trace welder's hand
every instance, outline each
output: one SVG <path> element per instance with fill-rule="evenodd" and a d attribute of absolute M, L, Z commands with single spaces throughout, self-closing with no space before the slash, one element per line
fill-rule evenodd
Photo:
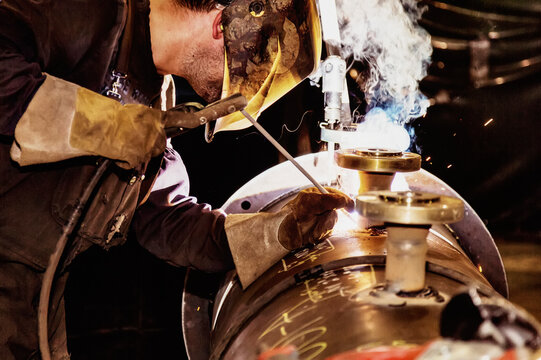
<path fill-rule="evenodd" d="M 161 113 L 157 110 L 148 108 L 144 106 L 128 104 L 117 109 L 115 116 L 109 119 L 98 116 L 94 118 L 84 117 L 76 117 L 71 128 L 70 143 L 73 147 L 84 150 L 90 154 L 102 156 L 116 161 L 117 166 L 127 169 L 134 168 L 150 160 L 150 158 L 159 155 L 164 151 L 166 144 L 166 137 L 163 125 Z"/>
<path fill-rule="evenodd" d="M 163 120 L 165 129 L 179 128 L 192 129 L 202 124 L 197 118 L 197 114 L 196 116 L 195 113 L 203 109 L 205 106 L 199 103 L 192 102 L 190 103 L 186 103 L 180 104 L 164 112 L 164 116 Z"/>
<path fill-rule="evenodd" d="M 62 79 L 46 74 L 45 80 L 33 97 L 15 129 L 15 139 L 10 152 L 11 158 L 22 166 L 55 162 L 83 156 L 100 156 L 114 160 L 122 168 L 134 168 L 146 162 L 152 157 L 163 153 L 166 143 L 166 135 L 165 126 L 172 127 L 174 131 L 185 127 L 189 128 L 198 126 L 210 119 L 214 119 L 244 107 L 247 100 L 238 94 L 210 105 L 198 112 L 190 113 L 182 109 L 163 111 L 136 104 L 123 105 L 117 101 L 94 92 Z"/>
<path fill-rule="evenodd" d="M 126 105 L 62 79 L 49 75 L 34 96 L 17 125 L 15 132 L 15 141 L 11 150 L 11 158 L 22 166 L 54 162 L 82 156 L 100 156 L 114 160 L 122 168 L 134 168 L 162 152 L 165 147 L 166 139 L 163 122 L 164 112 L 141 105 L 130 104 Z"/>
<path fill-rule="evenodd" d="M 270 213 L 264 212 L 248 214 L 230 214 L 226 217 L 225 229 L 230 249 L 242 287 L 246 287 L 270 267 L 291 251 L 304 245 L 317 242 L 329 234 L 336 221 L 335 209 L 344 208 L 348 210 L 353 209 L 353 200 L 346 195 L 334 189 L 328 188 L 329 194 L 322 194 L 315 188 L 310 188 L 300 192 L 297 196 L 276 213 Z"/>
<path fill-rule="evenodd" d="M 293 250 L 307 244 L 313 244 L 323 239 L 329 235 L 337 220 L 336 209 L 345 208 L 349 211 L 353 210 L 354 204 L 352 199 L 344 193 L 332 188 L 327 188 L 329 194 L 322 194 L 317 188 L 313 187 L 302 191 L 281 210 L 289 213 L 283 220 L 280 225 L 278 232 L 278 240 L 286 249 Z"/>

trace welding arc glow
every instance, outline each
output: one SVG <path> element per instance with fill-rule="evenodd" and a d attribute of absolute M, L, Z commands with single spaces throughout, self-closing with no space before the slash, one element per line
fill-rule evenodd
<path fill-rule="evenodd" d="M 375 108 L 364 116 L 364 121 L 357 125 L 357 135 L 352 143 L 340 143 L 343 148 L 351 147 L 370 148 L 377 148 L 390 149 L 402 151 L 406 151 L 410 145 L 410 137 L 406 129 L 390 120 L 383 109 Z"/>
<path fill-rule="evenodd" d="M 336 235 L 343 234 L 351 230 L 359 228 L 359 215 L 356 211 L 352 213 L 348 213 L 344 211 L 339 211 L 341 212 L 337 212 L 338 217 L 336 222 L 333 228 L 333 233 Z"/>
<path fill-rule="evenodd" d="M 432 50 L 430 35 L 417 24 L 423 11 L 416 0 L 336 0 L 336 4 L 341 38 L 339 43 L 333 45 L 340 49 L 342 58 L 352 58 L 365 64 L 367 69 L 358 77 L 356 71 L 351 71 L 349 76 L 354 76 L 363 92 L 367 107 L 361 110 L 367 115 L 353 116 L 353 122 L 358 125 L 358 142 L 340 143 L 341 147 L 372 147 L 394 149 L 402 151 L 408 150 L 410 146 L 410 135 L 407 130 L 401 127 L 409 121 L 424 116 L 430 103 L 419 90 L 419 81 L 426 76 Z M 387 114 L 387 119 L 383 121 L 384 117 L 380 112 Z"/>

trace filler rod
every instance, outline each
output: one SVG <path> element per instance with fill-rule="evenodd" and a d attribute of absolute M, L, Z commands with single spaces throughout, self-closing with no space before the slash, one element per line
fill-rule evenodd
<path fill-rule="evenodd" d="M 306 178 L 308 178 L 319 191 L 324 194 L 330 193 L 312 176 L 292 157 L 286 149 L 273 138 L 271 134 L 266 131 L 246 110 L 241 110 L 241 112 L 268 141 L 283 155 L 297 167 Z"/>

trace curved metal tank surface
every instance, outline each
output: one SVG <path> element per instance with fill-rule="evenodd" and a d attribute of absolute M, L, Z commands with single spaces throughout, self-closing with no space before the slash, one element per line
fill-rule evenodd
<path fill-rule="evenodd" d="M 493 240 L 483 223 L 466 203 L 464 219 L 454 225 L 440 224 L 432 226 L 427 237 L 428 250 L 426 260 L 426 286 L 422 291 L 413 293 L 392 293 L 385 290 L 386 232 L 382 227 L 364 228 L 350 224 L 340 227 L 351 218 L 339 220 L 332 236 L 319 244 L 293 252 L 277 263 L 246 289 L 242 290 L 234 272 L 229 274 L 218 291 L 211 309 L 206 301 L 185 291 L 183 299 L 183 311 L 185 339 L 201 338 L 201 327 L 187 326 L 198 322 L 205 323 L 203 329 L 211 328 L 211 340 L 204 339 L 202 346 L 210 345 L 210 354 L 200 354 L 201 346 L 188 348 L 189 359 L 256 359 L 259 352 L 276 347 L 295 345 L 301 359 L 322 359 L 341 352 L 380 345 L 407 344 L 421 344 L 438 337 L 440 333 L 439 322 L 441 311 L 451 297 L 467 288 L 476 288 L 483 296 L 496 297 L 507 296 L 507 284 L 502 262 Z M 222 207 L 228 213 L 241 213 L 277 210 L 301 190 L 312 185 L 288 161 L 265 171 L 240 188 Z M 331 154 L 323 152 L 302 156 L 296 159 L 323 185 L 344 188 L 349 176 L 336 166 Z M 392 190 L 408 190 L 428 192 L 459 197 L 448 185 L 422 169 L 414 173 L 398 174 L 392 185 Z M 194 314 L 194 308 L 203 309 Z M 211 319 L 206 315 L 212 311 Z"/>
<path fill-rule="evenodd" d="M 497 291 L 505 297 L 508 297 L 508 287 L 503 262 L 492 237 L 484 224 L 473 208 L 455 191 L 440 179 L 421 168 L 420 172 L 398 173 L 392 185 L 392 190 L 408 190 L 426 192 L 460 198 L 465 204 L 465 215 L 462 221 L 446 226 L 452 234 L 451 238 L 455 239 L 477 268 L 482 269 L 483 275 Z M 299 191 L 312 185 L 290 162 L 286 161 L 263 172 L 244 185 L 231 196 L 221 208 L 227 213 L 251 213 L 261 211 L 269 211 L 278 208 Z M 334 161 L 333 155 L 326 152 L 320 152 L 301 156 L 295 159 L 323 185 L 336 187 L 348 180 L 343 180 L 344 175 L 348 175 L 347 170 L 339 168 Z"/>

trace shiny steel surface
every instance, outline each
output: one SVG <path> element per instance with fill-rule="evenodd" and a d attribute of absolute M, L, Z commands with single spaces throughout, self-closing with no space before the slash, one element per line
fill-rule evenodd
<path fill-rule="evenodd" d="M 428 262 L 427 285 L 438 292 L 441 297 L 401 298 L 382 291 L 382 287 L 374 287 L 384 283 L 384 261 L 386 232 L 373 229 L 362 231 L 348 231 L 340 233 L 313 247 L 296 251 L 275 265 L 250 287 L 243 291 L 236 279 L 225 285 L 229 290 L 215 300 L 222 305 L 219 312 L 214 314 L 212 336 L 213 354 L 211 358 L 219 359 L 254 358 L 256 349 L 281 345 L 296 344 L 303 353 L 301 359 L 321 359 L 334 353 L 351 349 L 358 345 L 387 344 L 397 341 L 420 343 L 437 336 L 439 316 L 442 307 L 451 295 L 465 284 L 476 287 L 486 294 L 493 293 L 488 283 L 462 252 L 432 233 L 428 237 Z M 320 350 L 312 353 L 303 336 L 316 331 L 312 344 Z M 460 269 L 460 271 L 452 270 L 444 276 L 436 275 L 439 269 Z M 416 324 L 415 331 L 407 323 L 412 321 Z M 326 343 L 321 347 L 314 344 Z"/>
<path fill-rule="evenodd" d="M 478 268 L 482 270 L 485 277 L 497 291 L 505 297 L 509 296 L 507 279 L 501 257 L 492 237 L 485 225 L 474 210 L 460 195 L 441 180 L 429 172 L 423 170 L 415 173 L 405 173 L 404 177 L 411 191 L 427 192 L 439 194 L 457 198 L 463 201 L 465 206 L 463 219 L 456 223 L 444 225 L 451 232 L 461 248 Z"/>
<path fill-rule="evenodd" d="M 380 297 L 367 295 L 372 286 L 382 281 L 382 266 L 364 266 L 324 272 L 319 279 L 307 280 L 289 289 L 275 298 L 270 306 L 262 309 L 230 345 L 222 359 L 256 359 L 258 348 L 270 348 L 288 345 L 296 346 L 301 359 L 323 359 L 334 354 L 359 347 L 369 347 L 399 343 L 420 344 L 439 335 L 439 327 L 437 321 L 431 321 L 439 318 L 444 302 L 437 302 L 436 298 L 410 302 L 407 298 L 395 298 L 392 305 L 380 303 Z M 439 293 L 442 299 L 448 298 L 449 293 Z M 446 285 L 445 281 L 434 285 L 442 288 Z M 252 343 L 256 346 L 246 346 Z"/>
<path fill-rule="evenodd" d="M 373 149 L 349 149 L 347 150 L 340 150 L 335 152 L 335 161 L 340 167 L 362 171 L 371 172 L 393 173 L 398 172 L 407 172 L 416 171 L 421 168 L 421 159 L 420 155 L 412 153 L 389 150 Z"/>
<path fill-rule="evenodd" d="M 464 203 L 459 199 L 451 197 L 428 193 L 407 191 L 403 192 L 379 191 L 377 192 L 370 192 L 359 195 L 356 199 L 356 210 L 362 215 L 372 220 L 381 221 L 391 223 L 413 225 L 429 225 L 437 223 L 453 223 L 462 219 L 464 215 Z"/>

